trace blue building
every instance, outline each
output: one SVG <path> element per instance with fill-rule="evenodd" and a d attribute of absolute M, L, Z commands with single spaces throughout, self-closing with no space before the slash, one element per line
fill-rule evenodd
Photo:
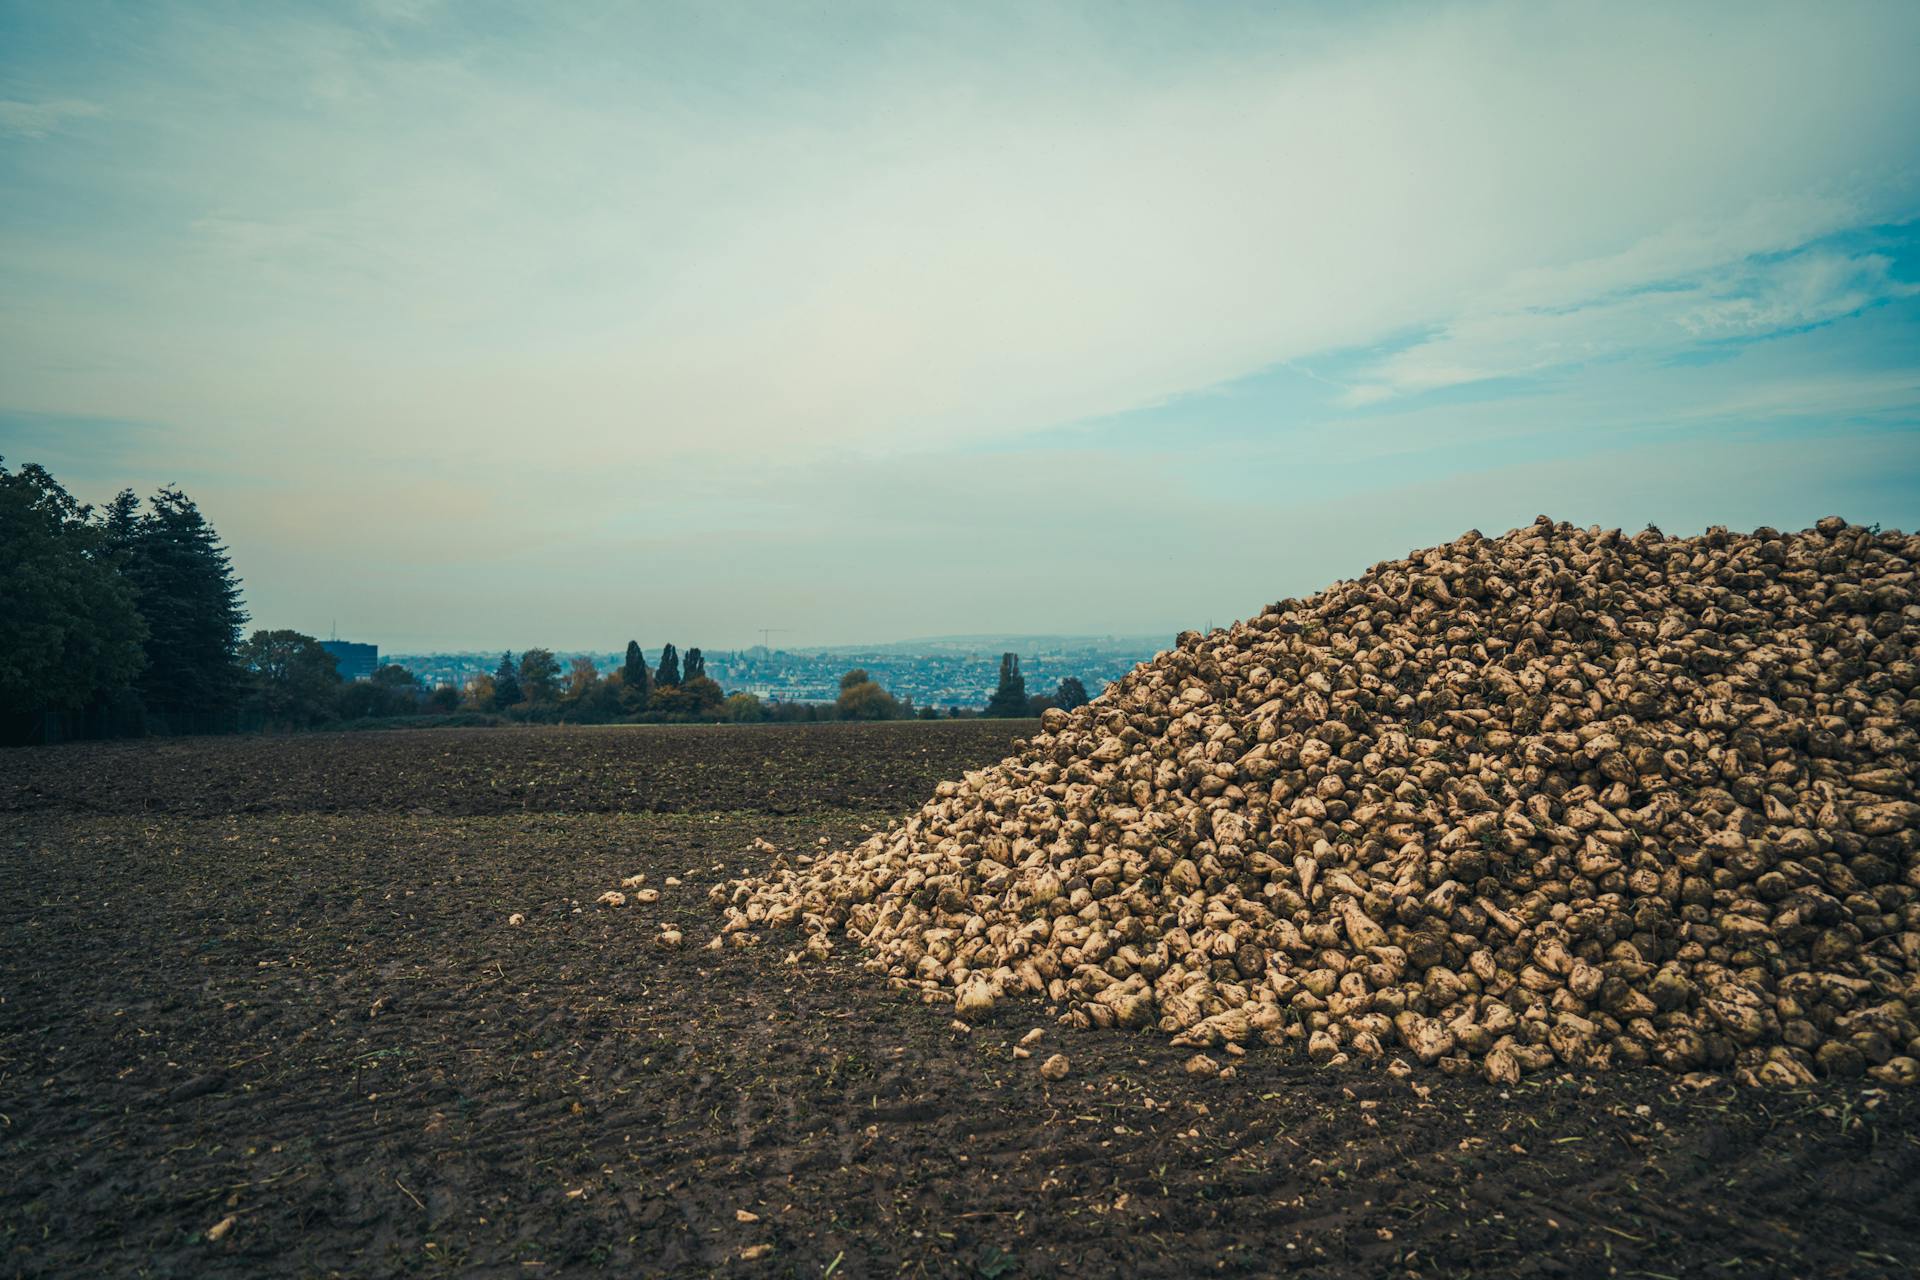
<path fill-rule="evenodd" d="M 335 658 L 337 671 L 343 681 L 367 680 L 372 677 L 379 664 L 379 653 L 377 645 L 348 642 L 335 639 L 321 641 L 322 648 Z"/>

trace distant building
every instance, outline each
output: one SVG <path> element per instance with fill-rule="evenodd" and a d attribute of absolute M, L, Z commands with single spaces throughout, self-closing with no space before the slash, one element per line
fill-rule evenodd
<path fill-rule="evenodd" d="M 325 640 L 320 642 L 324 650 L 335 658 L 337 671 L 342 681 L 369 680 L 379 666 L 379 653 L 377 645 L 357 643 L 335 640 Z"/>

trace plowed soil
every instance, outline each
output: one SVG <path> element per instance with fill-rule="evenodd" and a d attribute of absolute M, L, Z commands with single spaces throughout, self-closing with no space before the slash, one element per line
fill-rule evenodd
<path fill-rule="evenodd" d="M 999 758 L 1024 726 L 966 721 L 920 725 L 447 731 L 62 747 L 0 755 L 0 1275 L 932 1275 L 1799 1276 L 1912 1274 L 1920 1265 L 1920 1095 L 1857 1087 L 1757 1093 L 1646 1072 L 1530 1079 L 1520 1087 L 1355 1065 L 1327 1070 L 1254 1049 L 1228 1080 L 1194 1078 L 1162 1036 L 1060 1029 L 1039 1004 L 1004 1003 L 989 1025 L 961 1034 L 943 1012 L 891 994 L 849 956 L 790 966 L 779 943 L 712 953 L 708 885 L 764 863 L 755 836 L 790 851 L 848 838 L 914 808 L 937 780 Z M 600 892 L 641 871 L 664 896 L 649 906 L 594 906 Z M 1072 1058 L 1066 1081 L 1042 1080 L 1036 1064 L 1055 1051 Z M 1017 1038 L 1047 1028 L 1031 1059 L 1011 1056 Z M 686 948 L 656 944 L 663 921 L 683 928 Z"/>
<path fill-rule="evenodd" d="M 312 814 L 367 810 L 456 815 L 538 812 L 605 813 L 717 812 L 803 814 L 823 810 L 914 810 L 935 780 L 999 759 L 1034 722 L 966 721 L 792 726 L 640 726 L 440 730 L 97 743 L 8 753 L 0 764 L 0 813 L 41 809 L 88 813 L 234 814 L 271 812 Z"/>

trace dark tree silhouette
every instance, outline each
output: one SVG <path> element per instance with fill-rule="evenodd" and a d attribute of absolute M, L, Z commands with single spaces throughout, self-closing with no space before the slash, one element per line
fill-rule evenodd
<path fill-rule="evenodd" d="M 517 670 L 511 652 L 506 651 L 494 675 L 494 686 L 493 701 L 496 709 L 503 709 L 522 702 L 523 695 Z"/>
<path fill-rule="evenodd" d="M 682 681 L 679 657 L 675 645 L 668 643 L 664 647 L 656 675 L 656 684 L 663 687 L 678 686 Z"/>
<path fill-rule="evenodd" d="M 1071 711 L 1086 704 L 1089 699 L 1082 681 L 1077 677 L 1070 676 L 1061 679 L 1054 696 L 1054 703 L 1063 710 Z"/>
<path fill-rule="evenodd" d="M 697 679 L 705 679 L 704 658 L 700 647 L 692 647 L 687 652 L 684 659 L 682 678 L 685 683 L 690 683 Z"/>
<path fill-rule="evenodd" d="M 530 702 L 544 703 L 553 701 L 558 696 L 560 668 L 557 660 L 549 649 L 534 648 L 523 652 L 519 665 L 519 674 L 522 691 Z"/>
<path fill-rule="evenodd" d="M 78 710 L 94 699 L 125 687 L 142 668 L 144 629 L 131 592 L 117 571 L 117 558 L 103 527 L 90 524 L 88 509 L 74 500 L 42 467 L 27 463 L 16 475 L 0 465 L 0 602 L 0 714 Z"/>
<path fill-rule="evenodd" d="M 1017 653 L 1003 653 L 998 687 L 982 714 L 991 717 L 1024 717 L 1030 714 L 1026 695 L 1024 678 L 1020 673 Z"/>
<path fill-rule="evenodd" d="M 255 701 L 270 724 L 305 727 L 327 719 L 341 684 L 335 660 L 314 637 L 284 628 L 276 631 L 258 630 L 240 647 L 240 661 L 253 682 Z"/>
<path fill-rule="evenodd" d="M 418 678 L 410 669 L 397 664 L 389 663 L 378 667 L 371 677 L 371 682 L 379 687 L 401 691 L 413 696 L 423 692 Z"/>
<path fill-rule="evenodd" d="M 123 489 L 106 505 L 101 514 L 100 523 L 107 551 L 121 562 L 132 553 L 139 531 L 140 507 L 139 500 L 131 489 Z"/>
<path fill-rule="evenodd" d="M 646 710 L 651 703 L 654 684 L 653 674 L 637 641 L 630 640 L 626 652 L 625 661 L 621 671 L 622 685 L 621 697 L 629 714 Z"/>
<path fill-rule="evenodd" d="M 116 536 L 112 525 L 131 526 L 123 567 L 148 630 L 145 648 L 147 666 L 138 688 L 147 708 L 200 720 L 217 719 L 237 705 L 244 686 L 237 655 L 246 614 L 241 605 L 239 583 L 215 531 L 185 494 L 169 485 L 154 495 L 145 514 L 134 518 L 121 495 L 107 513 L 110 539 Z"/>

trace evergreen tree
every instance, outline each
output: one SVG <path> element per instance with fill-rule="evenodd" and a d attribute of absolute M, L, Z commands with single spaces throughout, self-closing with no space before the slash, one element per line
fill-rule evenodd
<path fill-rule="evenodd" d="M 691 647 L 685 655 L 682 676 L 683 682 L 690 683 L 695 680 L 705 678 L 704 657 L 699 647 Z"/>
<path fill-rule="evenodd" d="M 1054 700 L 1057 706 L 1064 710 L 1071 711 L 1086 704 L 1089 699 L 1082 681 L 1077 677 L 1070 676 L 1062 679 L 1057 688 Z"/>
<path fill-rule="evenodd" d="M 42 467 L 28 463 L 16 475 L 0 465 L 0 607 L 0 714 L 77 709 L 132 682 L 142 666 L 144 629 L 130 589 L 118 572 L 104 530 L 90 522 L 88 508 L 76 502 Z"/>
<path fill-rule="evenodd" d="M 679 658 L 675 646 L 669 642 L 664 647 L 656 675 L 655 684 L 662 687 L 678 686 L 682 681 Z"/>
<path fill-rule="evenodd" d="M 101 514 L 100 523 L 106 551 L 122 564 L 132 554 L 139 531 L 140 513 L 139 500 L 131 489 L 123 489 L 108 504 Z"/>
<path fill-rule="evenodd" d="M 237 655 L 246 615 L 227 551 L 190 498 L 169 485 L 151 497 L 146 514 L 133 519 L 124 493 L 107 512 L 110 539 L 117 537 L 113 527 L 131 528 L 123 568 L 148 631 L 145 647 L 147 665 L 138 687 L 147 707 L 177 716 L 218 717 L 235 707 L 245 686 Z"/>
<path fill-rule="evenodd" d="M 1024 679 L 1019 670 L 1019 660 L 1017 654 L 1010 652 L 1003 654 L 997 689 L 982 714 L 992 717 L 1026 717 L 1029 713 Z"/>
<path fill-rule="evenodd" d="M 630 640 L 626 652 L 625 662 L 622 669 L 622 699 L 629 713 L 637 713 L 646 710 L 651 703 L 654 684 L 653 674 L 637 641 Z"/>
<path fill-rule="evenodd" d="M 506 651 L 493 677 L 492 703 L 495 709 L 504 709 L 524 701 L 519 676 L 511 652 Z"/>

